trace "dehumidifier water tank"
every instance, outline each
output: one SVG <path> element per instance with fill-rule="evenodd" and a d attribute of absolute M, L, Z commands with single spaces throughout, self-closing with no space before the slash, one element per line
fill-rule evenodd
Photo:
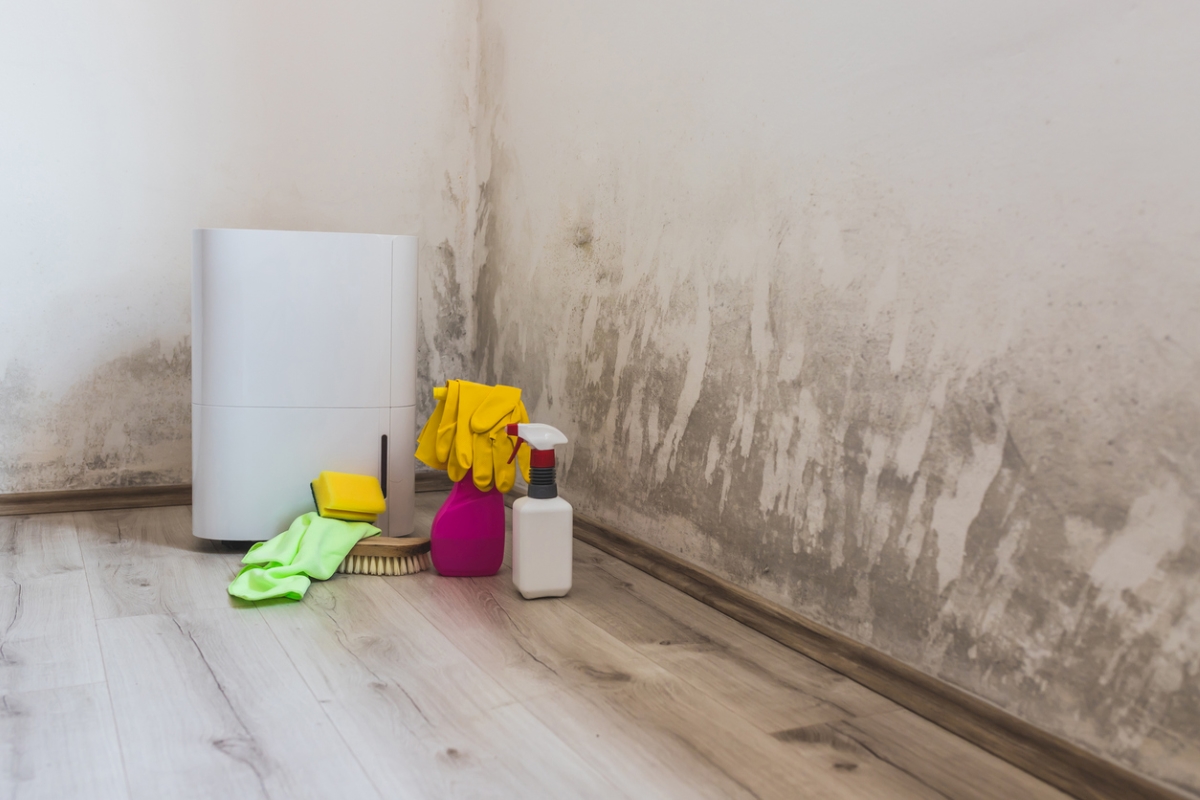
<path fill-rule="evenodd" d="M 415 429 L 417 240 L 411 236 L 221 229 L 203 229 L 194 232 L 192 331 L 193 421 L 193 535 L 210 540 L 263 541 L 285 530 L 296 516 L 314 509 L 309 483 L 325 470 L 378 476 L 386 493 L 388 512 L 375 523 L 386 535 L 405 536 L 413 530 Z"/>

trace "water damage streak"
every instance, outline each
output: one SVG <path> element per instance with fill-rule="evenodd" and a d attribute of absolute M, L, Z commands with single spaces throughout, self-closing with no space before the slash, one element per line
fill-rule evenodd
<path fill-rule="evenodd" d="M 884 191 L 865 186 L 805 204 L 771 195 L 771 184 L 713 186 L 711 204 L 639 184 L 639 169 L 598 169 L 547 210 L 514 152 L 496 143 L 483 202 L 489 209 L 476 301 L 479 376 L 524 387 L 531 415 L 564 428 L 572 440 L 562 473 L 564 493 L 579 508 L 984 697 L 1049 730 L 1182 787 L 1200 788 L 1200 376 L 1187 297 L 1167 309 L 1156 295 L 1105 277 L 1135 264 L 1148 280 L 1177 281 L 1189 267 L 1155 251 L 1097 255 L 1074 278 L 1036 287 L 1037 303 L 1006 284 L 1014 278 L 1000 258 L 954 242 L 952 232 L 916 230 Z M 975 262 L 969 281 L 946 282 L 943 264 Z M 1111 320 L 1157 317 L 1160 329 L 1112 326 Z"/>
<path fill-rule="evenodd" d="M 419 294 L 417 378 L 417 387 L 427 387 L 443 384 L 446 379 L 471 375 L 468 339 L 470 294 L 462 288 L 463 273 L 471 274 L 469 265 L 459 265 L 454 248 L 448 240 L 444 240 L 435 248 L 426 248 L 422 255 L 421 281 L 430 283 Z M 417 394 L 418 418 L 423 419 L 433 412 L 434 402 L 430 390 L 420 389 Z"/>

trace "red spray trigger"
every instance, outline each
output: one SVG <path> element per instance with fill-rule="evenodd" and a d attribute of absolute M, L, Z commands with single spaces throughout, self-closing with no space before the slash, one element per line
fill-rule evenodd
<path fill-rule="evenodd" d="M 555 455 L 554 446 L 568 443 L 567 437 L 560 430 L 545 424 L 529 423 L 509 424 L 505 428 L 508 435 L 516 437 L 518 441 L 513 453 L 514 458 L 521 443 L 527 444 L 531 447 L 530 462 L 530 468 L 555 467 Z"/>
<path fill-rule="evenodd" d="M 507 463 L 512 463 L 515 458 L 516 458 L 519 448 L 524 441 L 520 436 L 518 424 L 515 423 L 507 425 L 506 430 L 507 434 L 511 437 L 515 437 L 517 440 L 509 459 L 508 459 Z"/>

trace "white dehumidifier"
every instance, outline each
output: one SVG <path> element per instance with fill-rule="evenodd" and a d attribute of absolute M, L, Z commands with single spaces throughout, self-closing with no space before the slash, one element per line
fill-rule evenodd
<path fill-rule="evenodd" d="M 309 483 L 325 470 L 378 476 L 386 494 L 387 513 L 376 522 L 385 535 L 408 536 L 413 530 L 415 430 L 417 239 L 411 236 L 221 229 L 203 229 L 194 232 L 192 330 L 193 434 L 193 535 L 210 540 L 263 541 L 285 530 L 296 516 L 314 509 Z"/>

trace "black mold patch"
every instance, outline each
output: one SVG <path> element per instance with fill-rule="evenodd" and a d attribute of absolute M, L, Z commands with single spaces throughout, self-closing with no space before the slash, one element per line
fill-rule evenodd
<path fill-rule="evenodd" d="M 435 248 L 433 264 L 427 264 L 424 273 L 428 275 L 434 303 L 434 319 L 426 319 L 426 313 L 418 313 L 417 387 L 421 387 L 417 393 L 418 426 L 432 413 L 435 403 L 429 389 L 450 379 L 473 378 L 468 342 L 471 299 L 461 288 L 462 270 L 471 268 L 459 262 L 462 258 L 447 239 Z"/>
<path fill-rule="evenodd" d="M 97 487 L 186 483 L 190 479 L 191 349 L 186 339 L 165 353 L 157 340 L 131 354 L 107 362 L 57 400 L 36 390 L 33 370 L 19 363 L 8 365 L 0 385 L 0 491 L 10 492 Z"/>

